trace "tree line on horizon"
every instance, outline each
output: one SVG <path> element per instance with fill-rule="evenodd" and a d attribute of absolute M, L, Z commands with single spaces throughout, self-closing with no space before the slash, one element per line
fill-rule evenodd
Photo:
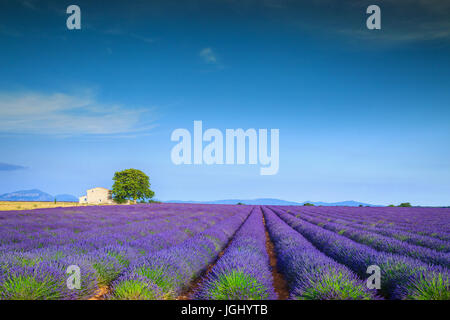
<path fill-rule="evenodd" d="M 140 170 L 131 168 L 116 172 L 115 173 L 113 179 L 114 183 L 111 192 L 111 196 L 116 203 L 122 204 L 131 201 L 136 204 L 139 199 L 141 203 L 147 203 L 158 202 L 151 199 L 156 195 L 150 188 L 151 187 L 149 176 Z M 398 207 L 412 207 L 411 203 L 407 202 L 399 203 Z M 312 203 L 306 202 L 302 206 L 316 206 Z M 392 204 L 391 204 L 386 207 L 397 207 Z M 243 205 L 245 204 L 240 202 L 236 205 Z M 358 207 L 364 207 L 361 203 Z"/>

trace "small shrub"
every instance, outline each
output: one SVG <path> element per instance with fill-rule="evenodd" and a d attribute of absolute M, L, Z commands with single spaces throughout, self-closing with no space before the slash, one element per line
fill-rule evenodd
<path fill-rule="evenodd" d="M 412 207 L 412 205 L 408 202 L 404 203 L 402 203 L 398 206 L 401 207 Z"/>

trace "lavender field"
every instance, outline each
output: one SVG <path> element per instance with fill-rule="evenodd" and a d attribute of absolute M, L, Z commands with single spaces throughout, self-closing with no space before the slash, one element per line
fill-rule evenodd
<path fill-rule="evenodd" d="M 264 299 L 361 300 L 399 299 L 418 300 L 449 300 L 450 236 L 450 208 L 388 208 L 320 207 L 172 204 L 141 205 L 69 207 L 23 211 L 0 211 L 0 299 L 98 299 L 126 300 L 169 299 L 229 299 L 252 300 Z M 378 266 L 381 272 L 379 289 L 369 289 L 367 268 L 372 265 Z"/>

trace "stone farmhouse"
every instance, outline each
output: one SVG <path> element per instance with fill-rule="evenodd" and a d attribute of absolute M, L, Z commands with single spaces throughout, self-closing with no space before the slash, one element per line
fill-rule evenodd
<path fill-rule="evenodd" d="M 113 204 L 112 196 L 111 195 L 111 191 L 108 189 L 100 187 L 98 187 L 87 190 L 85 196 L 79 197 L 79 203 L 82 204 Z"/>

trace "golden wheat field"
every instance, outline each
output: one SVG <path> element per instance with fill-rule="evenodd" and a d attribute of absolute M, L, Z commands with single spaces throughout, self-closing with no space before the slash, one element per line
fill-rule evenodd
<path fill-rule="evenodd" d="M 19 210 L 26 210 L 44 208 L 68 207 L 79 206 L 85 206 L 88 204 L 80 204 L 76 202 L 56 202 L 51 201 L 47 202 L 43 201 L 0 201 L 0 211 Z"/>

